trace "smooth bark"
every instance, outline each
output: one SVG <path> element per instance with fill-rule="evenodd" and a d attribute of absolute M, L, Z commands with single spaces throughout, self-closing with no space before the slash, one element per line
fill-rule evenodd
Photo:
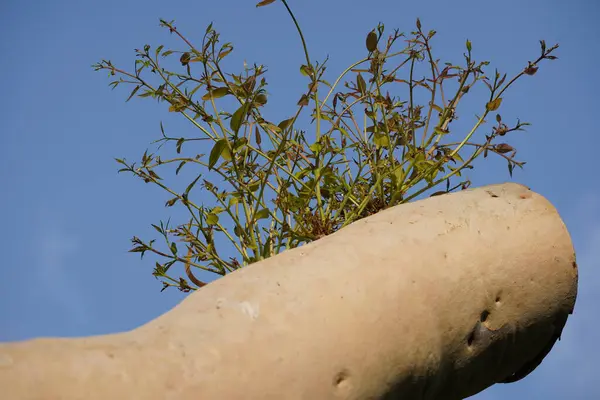
<path fill-rule="evenodd" d="M 571 239 L 555 208 L 544 198 L 521 185 L 507 184 L 482 187 L 396 206 L 359 221 L 327 237 L 244 268 L 203 287 L 166 314 L 133 331 L 113 335 L 72 339 L 40 339 L 0 345 L 0 391 L 6 399 L 308 399 L 436 399 L 464 399 L 498 382 L 520 379 L 537 366 L 558 338 L 575 303 L 577 288 L 577 268 Z"/>

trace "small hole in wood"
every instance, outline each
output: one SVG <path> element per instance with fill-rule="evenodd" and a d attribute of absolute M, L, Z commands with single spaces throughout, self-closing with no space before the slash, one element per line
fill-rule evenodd
<path fill-rule="evenodd" d="M 334 378 L 334 385 L 339 388 L 343 388 L 347 386 L 348 384 L 347 379 L 348 381 L 349 375 L 348 371 L 344 370 L 341 370 Z"/>
<path fill-rule="evenodd" d="M 471 333 L 468 338 L 467 341 L 468 346 L 471 347 L 475 339 L 475 332 L 471 332 Z"/>
<path fill-rule="evenodd" d="M 487 310 L 485 310 L 481 313 L 480 320 L 481 322 L 485 322 L 490 314 L 491 313 Z"/>

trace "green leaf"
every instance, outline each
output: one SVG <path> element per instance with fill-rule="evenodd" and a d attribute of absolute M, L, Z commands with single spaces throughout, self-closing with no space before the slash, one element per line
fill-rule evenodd
<path fill-rule="evenodd" d="M 177 255 L 177 246 L 175 242 L 172 242 L 170 246 L 171 251 L 173 255 Z"/>
<path fill-rule="evenodd" d="M 139 85 L 134 88 L 129 96 L 126 101 L 127 102 L 131 99 L 140 88 L 141 86 Z"/>
<path fill-rule="evenodd" d="M 260 7 L 268 5 L 276 1 L 277 0 L 264 0 L 258 3 L 257 3 L 256 7 Z"/>
<path fill-rule="evenodd" d="M 374 136 L 374 142 L 378 149 L 380 147 L 385 147 L 389 146 L 389 138 L 387 134 L 383 133 L 376 133 Z"/>
<path fill-rule="evenodd" d="M 195 185 L 202 175 L 200 173 L 186 188 L 185 192 L 184 190 L 184 195 L 186 199 L 188 195 L 191 190 Z"/>
<path fill-rule="evenodd" d="M 502 98 L 496 98 L 496 99 L 487 103 L 486 106 L 487 111 L 496 111 L 500 106 L 502 102 Z"/>
<path fill-rule="evenodd" d="M 299 106 L 308 106 L 309 102 L 309 98 L 306 94 L 302 94 L 301 98 L 300 99 L 297 104 Z"/>
<path fill-rule="evenodd" d="M 190 53 L 186 52 L 182 54 L 180 58 L 180 63 L 183 65 L 181 66 L 185 66 L 189 64 L 191 57 Z"/>
<path fill-rule="evenodd" d="M 322 147 L 320 143 L 316 142 L 312 144 L 309 147 L 310 150 L 314 152 L 312 153 L 319 153 L 321 151 Z"/>
<path fill-rule="evenodd" d="M 220 139 L 222 140 L 226 143 L 225 144 L 221 152 L 221 157 L 226 161 L 230 161 L 232 160 L 232 156 L 231 149 L 229 143 L 230 142 L 226 139 Z"/>
<path fill-rule="evenodd" d="M 255 140 L 258 146 L 259 145 L 261 144 L 261 136 L 257 125 L 255 128 Z"/>
<path fill-rule="evenodd" d="M 217 141 L 214 146 L 209 156 L 209 164 L 208 166 L 211 170 L 217 162 L 221 155 L 226 161 L 230 161 L 232 157 L 231 156 L 231 151 L 230 151 L 227 139 L 224 138 Z"/>
<path fill-rule="evenodd" d="M 269 258 L 271 254 L 271 246 L 272 240 L 270 236 L 269 236 L 266 241 L 264 245 L 263 244 L 262 254 L 261 254 L 264 259 Z"/>
<path fill-rule="evenodd" d="M 300 70 L 301 74 L 308 77 L 309 75 L 310 77 L 310 68 L 306 65 L 301 65 Z"/>
<path fill-rule="evenodd" d="M 209 169 L 212 169 L 218 160 L 221 154 L 224 144 L 223 140 L 218 140 L 215 144 L 209 156 L 209 166 L 208 164 Z"/>
<path fill-rule="evenodd" d="M 153 96 L 155 92 L 151 90 L 147 90 L 147 91 L 139 95 L 138 97 L 148 97 Z"/>
<path fill-rule="evenodd" d="M 403 166 L 398 165 L 394 170 L 393 172 L 398 182 L 401 182 L 404 178 L 404 174 L 405 176 L 404 169 L 401 167 Z"/>
<path fill-rule="evenodd" d="M 219 60 L 223 59 L 223 58 L 232 52 L 233 48 L 234 47 L 230 44 L 227 44 L 223 46 L 220 51 L 218 57 Z"/>
<path fill-rule="evenodd" d="M 234 149 L 233 149 L 235 153 L 239 152 L 241 150 L 247 145 L 248 141 L 249 140 L 245 137 L 241 137 L 236 141 Z"/>
<path fill-rule="evenodd" d="M 281 131 L 281 129 L 277 126 L 274 125 L 270 123 L 261 124 L 261 126 L 265 129 L 267 129 L 275 133 L 280 133 Z"/>
<path fill-rule="evenodd" d="M 221 98 L 229 94 L 230 94 L 229 89 L 226 87 L 220 87 L 212 90 L 206 93 L 202 98 L 202 100 L 209 100 L 212 98 Z"/>
<path fill-rule="evenodd" d="M 176 175 L 178 175 L 178 174 L 181 169 L 187 162 L 185 159 L 184 161 L 182 161 L 176 169 Z"/>
<path fill-rule="evenodd" d="M 158 231 L 158 232 L 162 234 L 163 232 L 161 228 L 154 224 L 151 224 L 154 229 Z"/>
<path fill-rule="evenodd" d="M 210 211 L 213 213 L 218 215 L 219 214 L 225 211 L 225 209 L 221 207 L 217 206 L 215 207 Z"/>
<path fill-rule="evenodd" d="M 364 79 L 360 73 L 358 73 L 357 78 L 357 87 L 361 94 L 364 95 L 365 95 L 366 91 L 366 83 Z"/>
<path fill-rule="evenodd" d="M 238 225 L 237 224 L 234 228 L 234 234 L 239 237 L 241 237 L 243 235 L 243 231 L 241 227 Z"/>
<path fill-rule="evenodd" d="M 377 48 L 377 35 L 375 31 L 371 31 L 367 36 L 366 41 L 366 47 L 369 52 L 374 52 Z"/>
<path fill-rule="evenodd" d="M 237 134 L 242 124 L 244 118 L 247 111 L 247 106 L 248 105 L 244 104 L 235 111 L 231 118 L 230 123 L 230 127 L 232 131 L 236 134 Z"/>
<path fill-rule="evenodd" d="M 295 118 L 290 118 L 282 121 L 278 124 L 278 128 L 284 131 L 291 125 L 294 119 Z"/>
<path fill-rule="evenodd" d="M 265 219 L 269 217 L 269 210 L 265 208 L 256 212 L 255 216 L 255 220 Z"/>
<path fill-rule="evenodd" d="M 470 51 L 471 53 L 472 47 L 472 45 L 470 41 L 468 39 L 466 42 L 466 47 L 469 53 Z"/>
<path fill-rule="evenodd" d="M 176 150 L 177 154 L 180 154 L 181 150 L 181 147 L 184 142 L 185 139 L 183 138 L 179 138 L 177 141 L 176 146 Z"/>
<path fill-rule="evenodd" d="M 162 265 L 157 262 L 156 261 L 154 272 L 153 270 L 153 275 L 159 277 L 161 277 L 165 275 L 165 269 Z"/>
<path fill-rule="evenodd" d="M 144 245 L 139 245 L 141 246 L 137 246 L 129 250 L 128 252 L 141 252 L 143 257 L 143 253 L 147 250 L 147 247 Z"/>
<path fill-rule="evenodd" d="M 255 103 L 261 106 L 265 105 L 266 104 L 268 100 L 266 95 L 262 93 L 260 94 L 258 94 L 255 99 Z"/>
<path fill-rule="evenodd" d="M 172 207 L 179 199 L 179 197 L 174 197 L 166 202 L 165 205 L 167 207 Z"/>
<path fill-rule="evenodd" d="M 294 175 L 297 179 L 301 179 L 305 177 L 305 176 L 309 174 L 309 168 L 308 168 L 301 170 L 297 171 Z"/>
<path fill-rule="evenodd" d="M 222 150 L 221 146 L 222 146 L 218 140 L 213 147 L 210 153 L 209 158 L 208 169 L 211 170 L 214 166 L 218 160 L 220 156 L 220 154 Z"/>
<path fill-rule="evenodd" d="M 149 175 L 153 178 L 157 180 L 161 180 L 163 179 L 159 177 L 154 171 L 149 169 L 148 172 Z"/>
<path fill-rule="evenodd" d="M 209 213 L 206 217 L 206 222 L 210 225 L 214 225 L 218 223 L 219 221 L 219 216 L 213 213 Z"/>
<path fill-rule="evenodd" d="M 248 184 L 248 189 L 252 192 L 256 192 L 260 187 L 260 180 L 257 180 Z"/>

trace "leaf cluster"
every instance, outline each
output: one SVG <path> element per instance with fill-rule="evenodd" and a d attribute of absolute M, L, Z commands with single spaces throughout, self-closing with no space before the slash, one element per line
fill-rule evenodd
<path fill-rule="evenodd" d="M 357 220 L 386 208 L 409 201 L 443 184 L 444 188 L 430 194 L 437 195 L 467 188 L 471 182 L 462 175 L 479 156 L 493 153 L 506 160 L 510 174 L 525 163 L 515 160 L 516 149 L 504 141 L 507 134 L 522 129 L 527 123 L 506 124 L 499 113 L 505 92 L 519 77 L 536 74 L 541 60 L 553 60 L 556 45 L 549 48 L 541 41 L 541 55 L 511 79 L 496 70 L 490 77 L 483 71 L 490 63 L 474 61 L 471 42 L 467 40 L 464 62 L 459 65 L 433 58 L 432 44 L 436 31 L 424 31 L 418 18 L 415 30 L 407 34 L 395 30 L 386 36 L 384 24 L 380 24 L 366 35 L 364 57 L 347 68 L 331 83 L 324 79 L 328 61 L 312 63 L 302 31 L 287 2 L 281 0 L 296 26 L 303 45 L 306 61 L 298 70 L 308 86 L 299 96 L 295 112 L 279 120 L 267 118 L 265 111 L 269 101 L 265 67 L 261 65 L 247 66 L 238 74 L 225 72 L 222 61 L 234 50 L 231 43 L 221 43 L 219 34 L 210 24 L 197 47 L 177 29 L 173 21 L 160 20 L 161 26 L 180 39 L 184 49 L 175 50 L 147 45 L 137 51 L 134 71 L 125 71 L 105 59 L 94 65 L 94 69 L 108 71 L 110 77 L 118 76 L 110 86 L 133 85 L 127 101 L 134 97 L 151 98 L 167 103 L 170 112 L 178 113 L 197 129 L 197 137 L 171 137 L 160 124 L 162 136 L 157 142 L 174 144 L 177 157 L 163 160 L 159 155 L 144 153 L 139 166 L 118 158 L 121 169 L 161 188 L 172 196 L 165 206 L 183 205 L 190 213 L 189 221 L 172 228 L 168 224 L 152 225 L 165 241 L 167 251 L 134 236 L 132 252 L 150 252 L 169 260 L 155 265 L 154 275 L 163 280 L 164 288 L 171 286 L 187 291 L 204 284 L 191 273 L 190 265 L 222 276 L 241 267 L 330 234 Z M 454 132 L 453 122 L 458 119 L 458 105 L 479 82 L 487 87 L 489 95 L 469 132 Z M 181 193 L 165 185 L 160 169 L 174 163 L 176 176 L 184 168 L 193 168 L 195 178 Z M 205 141 L 210 143 L 205 154 L 182 156 L 188 142 Z M 190 194 L 196 186 L 212 199 L 209 205 L 196 203 Z M 177 262 L 184 263 L 187 279 L 170 277 L 169 270 Z M 496 123 L 482 139 L 475 134 L 486 122 L 491 113 Z M 314 128 L 310 134 L 298 127 L 301 114 L 309 116 Z M 218 236 L 227 241 L 238 255 L 226 258 L 224 246 L 219 245 Z M 165 58 L 178 57 L 179 67 L 171 71 L 164 66 Z M 180 252 L 176 242 L 185 242 L 186 250 Z M 258 2 L 257 7 L 269 5 L 276 0 Z"/>

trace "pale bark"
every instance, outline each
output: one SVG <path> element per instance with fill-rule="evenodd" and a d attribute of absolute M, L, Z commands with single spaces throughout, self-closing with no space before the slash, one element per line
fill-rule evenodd
<path fill-rule="evenodd" d="M 520 379 L 536 366 L 552 347 L 574 306 L 577 288 L 577 268 L 571 239 L 556 210 L 546 199 L 519 184 L 503 184 L 483 187 L 394 207 L 359 221 L 327 237 L 237 271 L 198 290 L 171 311 L 133 331 L 112 335 L 73 339 L 41 339 L 0 345 L 0 397 L 8 399 L 278 399 L 436 399 L 462 399 L 500 381 Z"/>

